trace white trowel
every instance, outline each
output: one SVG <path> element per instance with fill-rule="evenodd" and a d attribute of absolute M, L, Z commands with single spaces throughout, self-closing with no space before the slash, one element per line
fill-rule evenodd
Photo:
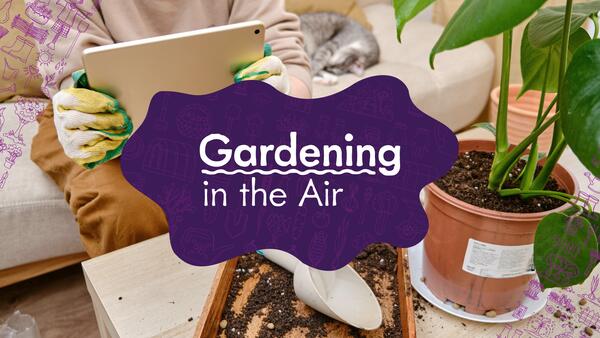
<path fill-rule="evenodd" d="M 382 323 L 382 314 L 380 304 L 368 285 L 353 268 L 347 265 L 337 271 L 323 271 L 312 268 L 304 264 L 292 255 L 280 250 L 267 249 L 258 251 L 272 262 L 287 270 L 293 274 L 294 289 L 297 297 L 306 304 L 316 310 L 330 317 L 360 329 L 371 330 L 379 328 Z"/>

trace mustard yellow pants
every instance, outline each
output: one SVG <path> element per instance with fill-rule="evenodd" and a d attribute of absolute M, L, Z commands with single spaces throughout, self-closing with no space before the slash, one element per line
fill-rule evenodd
<path fill-rule="evenodd" d="M 61 189 L 79 226 L 82 243 L 90 256 L 94 257 L 168 232 L 167 222 L 161 207 L 130 185 L 125 179 L 122 173 L 119 159 L 113 160 L 90 170 L 82 168 L 66 156 L 58 140 L 53 120 L 53 111 L 51 103 L 38 118 L 39 130 L 33 140 L 31 158 Z"/>

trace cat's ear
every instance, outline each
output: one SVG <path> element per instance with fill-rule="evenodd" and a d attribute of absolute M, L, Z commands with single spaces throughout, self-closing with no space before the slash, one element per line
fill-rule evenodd
<path fill-rule="evenodd" d="M 365 70 L 364 65 L 358 62 L 356 62 L 352 64 L 349 69 L 352 73 L 358 76 L 362 76 L 363 75 Z"/>

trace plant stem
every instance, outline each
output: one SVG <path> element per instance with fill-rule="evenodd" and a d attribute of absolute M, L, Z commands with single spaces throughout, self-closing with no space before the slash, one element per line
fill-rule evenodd
<path fill-rule="evenodd" d="M 535 138 L 534 142 L 532 144 L 527 162 L 523 170 L 523 176 L 521 181 L 520 186 L 522 190 L 527 190 L 530 188 L 534 178 L 537 167 L 537 163 L 539 159 L 538 154 L 539 147 L 537 142 L 539 138 Z M 552 48 L 548 48 L 548 56 L 545 69 L 544 79 L 541 92 L 536 122 L 534 129 L 538 128 L 543 120 L 542 118 L 544 110 L 544 106 L 549 72 L 550 68 L 550 56 L 552 52 Z"/>
<path fill-rule="evenodd" d="M 555 196 L 559 196 L 565 198 L 574 199 L 578 199 L 578 197 L 565 193 L 561 192 L 546 190 L 531 190 L 525 191 L 520 189 L 514 188 L 516 189 L 503 189 L 498 193 L 503 197 L 521 195 L 528 195 L 545 196 L 550 197 Z"/>
<path fill-rule="evenodd" d="M 542 169 L 536 178 L 535 178 L 531 187 L 533 189 L 542 189 L 546 184 L 558 160 L 566 148 L 566 141 L 565 141 L 560 119 L 556 123 L 554 127 L 551 146 L 549 152 L 548 158 Z M 567 1 L 563 26 L 563 35 L 561 43 L 561 49 L 559 75 L 558 81 L 557 106 L 556 116 L 558 117 L 561 97 L 562 87 L 568 63 L 568 51 L 570 35 L 570 28 L 573 5 L 573 0 L 567 0 Z"/>
<path fill-rule="evenodd" d="M 503 154 L 507 152 L 509 147 L 507 127 L 508 101 L 510 77 L 510 69 L 512 49 L 512 38 L 513 32 L 510 30 L 503 33 L 503 54 L 502 65 L 501 84 L 499 102 L 496 126 L 497 130 L 496 141 L 496 152 Z"/>
<path fill-rule="evenodd" d="M 573 5 L 573 0 L 568 0 L 565 9 L 565 15 L 563 25 L 563 34 L 561 44 L 561 48 L 558 83 L 558 91 L 557 95 L 560 104 L 560 94 L 562 85 L 566 71 L 568 62 L 568 53 L 569 41 L 571 33 L 571 20 Z M 557 147 L 564 137 L 561 125 L 560 120 L 555 124 L 554 128 L 550 153 L 552 153 Z"/>
<path fill-rule="evenodd" d="M 489 179 L 491 183 L 494 179 L 494 185 L 498 185 L 499 189 L 501 188 L 505 181 L 508 174 L 512 169 L 518 162 L 519 158 L 531 143 L 527 143 L 527 144 L 523 150 L 518 146 L 505 155 L 511 159 L 512 159 L 512 163 L 506 169 L 503 173 L 490 173 L 490 177 Z M 558 98 L 554 96 L 554 98 L 542 116 L 540 120 L 540 125 L 549 116 L 556 103 Z M 503 161 L 497 161 L 494 165 L 497 167 Z M 543 130 L 547 129 L 550 125 L 543 127 Z M 522 176 L 520 174 L 517 180 Z M 493 171 L 494 166 L 491 170 Z"/>
<path fill-rule="evenodd" d="M 567 144 L 565 139 L 563 138 L 556 147 L 554 151 L 550 153 L 542 169 L 534 180 L 530 188 L 534 190 L 544 188 L 555 166 L 566 148 Z"/>
<path fill-rule="evenodd" d="M 591 19 L 593 23 L 594 27 L 594 32 L 593 39 L 597 39 L 599 35 L 599 28 L 600 30 L 598 19 L 598 14 L 595 14 L 591 16 Z"/>
<path fill-rule="evenodd" d="M 551 111 L 557 103 L 558 97 L 555 97 L 551 102 L 550 104 L 542 116 L 541 121 L 543 122 L 547 118 Z"/>
<path fill-rule="evenodd" d="M 539 159 L 538 156 L 539 147 L 536 139 L 532 145 L 528 159 L 526 164 L 523 170 L 523 175 L 521 180 L 520 187 L 523 190 L 527 190 L 531 188 L 537 167 L 537 163 Z"/>
<path fill-rule="evenodd" d="M 521 195 L 538 196 L 545 196 L 554 198 L 562 200 L 575 206 L 580 207 L 580 206 L 572 202 L 572 200 L 583 202 L 590 212 L 593 212 L 593 209 L 589 203 L 583 198 L 565 193 L 555 191 L 543 190 L 532 190 L 524 191 L 520 189 L 504 189 L 499 192 L 500 196 L 504 197 Z"/>
<path fill-rule="evenodd" d="M 499 191 L 502 183 L 507 174 L 510 169 L 516 162 L 523 153 L 533 142 L 540 135 L 549 127 L 558 120 L 559 116 L 560 115 L 556 114 L 534 131 L 524 139 L 500 161 L 494 163 L 489 178 L 488 189 L 495 191 Z"/>
<path fill-rule="evenodd" d="M 510 77 L 510 69 L 512 49 L 512 30 L 508 30 L 503 33 L 503 49 L 500 92 L 496 124 L 496 146 L 493 164 L 490 174 L 490 185 L 487 187 L 492 190 L 496 190 L 500 188 L 499 178 L 497 183 L 492 184 L 492 177 L 501 177 L 502 179 L 505 177 L 504 173 L 499 173 L 496 167 L 504 158 L 509 148 L 507 124 L 508 108 L 508 101 Z"/>

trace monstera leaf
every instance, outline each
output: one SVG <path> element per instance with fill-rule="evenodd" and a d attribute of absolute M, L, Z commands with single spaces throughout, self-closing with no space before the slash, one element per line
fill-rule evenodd
<path fill-rule="evenodd" d="M 433 68 L 434 57 L 440 52 L 461 47 L 481 39 L 499 34 L 512 28 L 520 23 L 535 12 L 539 8 L 544 4 L 546 0 L 465 0 L 458 10 L 451 19 L 430 54 L 430 63 Z"/>
<path fill-rule="evenodd" d="M 560 63 L 560 56 L 561 50 L 560 41 L 548 47 L 542 48 L 535 47 L 529 42 L 528 34 L 531 24 L 530 22 L 525 29 L 521 44 L 521 71 L 523 80 L 523 84 L 520 95 L 522 95 L 529 90 L 542 90 L 544 86 L 544 82 L 546 75 L 546 67 L 549 67 L 546 87 L 546 91 L 554 93 L 558 91 L 558 83 Z M 584 28 L 579 28 L 571 37 L 569 41 L 569 49 L 568 60 L 570 60 L 574 52 L 582 45 L 590 40 L 590 36 Z"/>
<path fill-rule="evenodd" d="M 551 7 L 540 9 L 537 15 L 531 21 L 529 25 L 528 37 L 531 44 L 537 48 L 542 48 L 550 46 L 560 41 L 563 33 L 563 29 L 565 12 L 565 6 L 560 6 L 556 7 Z M 595 0 L 586 3 L 574 4 L 571 17 L 570 31 L 574 33 L 586 20 L 591 15 L 600 11 L 600 0 Z"/>
<path fill-rule="evenodd" d="M 600 40 L 593 40 L 580 47 L 574 55 L 566 73 L 564 84 L 561 90 L 560 109 L 560 116 L 564 135 L 568 144 L 584 166 L 596 176 L 600 177 L 600 45 Z"/>
<path fill-rule="evenodd" d="M 398 41 L 401 41 L 401 34 L 405 24 L 417 15 L 436 0 L 393 0 L 394 7 L 397 27 L 397 37 Z"/>
<path fill-rule="evenodd" d="M 571 216 L 561 213 L 555 213 L 547 216 L 541 221 L 535 234 L 534 247 L 534 264 L 541 283 L 545 288 L 570 286 L 582 283 L 589 275 L 598 262 L 597 256 L 598 252 L 598 242 L 591 224 L 585 217 L 577 216 Z"/>

